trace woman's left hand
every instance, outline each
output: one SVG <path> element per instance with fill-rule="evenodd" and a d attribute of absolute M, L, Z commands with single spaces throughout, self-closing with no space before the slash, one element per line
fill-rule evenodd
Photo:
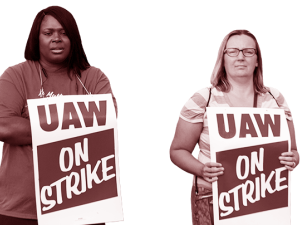
<path fill-rule="evenodd" d="M 294 168 L 298 165 L 298 161 L 299 157 L 298 152 L 294 150 L 290 151 L 292 152 L 286 152 L 282 153 L 280 157 L 279 158 L 281 164 L 285 165 L 285 166 L 288 170 L 293 171 Z"/>

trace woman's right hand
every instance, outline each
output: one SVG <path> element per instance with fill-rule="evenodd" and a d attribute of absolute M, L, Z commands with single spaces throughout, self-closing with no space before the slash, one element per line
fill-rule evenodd
<path fill-rule="evenodd" d="M 209 162 L 203 165 L 205 166 L 203 167 L 201 172 L 203 179 L 209 182 L 213 182 L 217 180 L 218 180 L 218 176 L 222 175 L 224 171 L 224 167 L 223 169 L 222 164 L 213 162 Z"/>

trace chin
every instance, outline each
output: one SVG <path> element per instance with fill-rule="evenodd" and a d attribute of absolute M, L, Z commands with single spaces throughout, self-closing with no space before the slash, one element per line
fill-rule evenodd
<path fill-rule="evenodd" d="M 48 60 L 50 63 L 57 64 L 61 64 L 66 63 L 67 59 L 68 58 L 62 57 L 64 58 L 52 58 Z"/>

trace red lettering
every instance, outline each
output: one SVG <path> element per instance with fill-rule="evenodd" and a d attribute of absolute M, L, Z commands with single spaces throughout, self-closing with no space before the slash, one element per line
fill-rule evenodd
<path fill-rule="evenodd" d="M 75 128 L 80 128 L 82 127 L 77 113 L 75 108 L 72 102 L 68 102 L 64 104 L 64 108 L 63 119 L 62 129 L 69 129 L 70 124 L 71 125 L 74 125 Z M 70 117 L 71 115 L 71 119 Z"/>
<path fill-rule="evenodd" d="M 264 117 L 264 124 L 262 120 L 262 119 L 259 114 L 254 114 L 254 116 L 255 118 L 261 133 L 262 137 L 268 137 L 268 127 L 270 126 L 271 129 L 273 133 L 274 137 L 279 136 L 280 136 L 280 115 L 274 115 L 274 124 L 273 122 L 270 115 L 269 114 L 265 114 Z"/>
<path fill-rule="evenodd" d="M 250 134 L 253 137 L 258 137 L 258 135 L 257 134 L 254 126 L 250 116 L 249 114 L 242 114 L 241 117 L 241 121 L 240 134 L 240 138 L 242 137 L 246 137 L 246 134 Z M 247 127 L 248 125 L 248 129 Z"/>
<path fill-rule="evenodd" d="M 78 102 L 78 105 L 80 109 L 84 119 L 85 125 L 87 127 L 92 127 L 93 125 L 93 115 L 95 115 L 97 120 L 98 126 L 102 126 L 106 124 L 106 101 L 99 101 L 99 110 L 95 102 L 89 102 L 88 109 L 86 107 L 84 102 Z"/>
<path fill-rule="evenodd" d="M 218 131 L 220 136 L 225 139 L 233 138 L 234 137 L 236 133 L 236 129 L 235 125 L 234 116 L 233 114 L 227 114 L 228 124 L 229 130 L 227 133 L 225 130 L 224 118 L 223 114 L 217 114 Z"/>
<path fill-rule="evenodd" d="M 37 106 L 39 117 L 40 122 L 40 126 L 43 130 L 48 132 L 56 130 L 58 128 L 59 122 L 57 110 L 56 104 L 51 104 L 50 106 L 49 104 L 50 118 L 50 124 L 48 124 L 47 120 L 45 107 L 44 105 L 40 106 Z"/>

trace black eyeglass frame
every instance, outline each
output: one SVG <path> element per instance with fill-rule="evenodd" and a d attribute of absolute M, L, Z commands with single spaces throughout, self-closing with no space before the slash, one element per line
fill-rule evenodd
<path fill-rule="evenodd" d="M 251 57 L 255 55 L 256 53 L 257 55 L 257 50 L 254 48 L 246 48 L 242 49 L 234 48 L 229 48 L 224 50 L 224 54 L 226 54 L 230 57 L 235 57 L 239 55 L 240 51 L 242 51 L 242 54 L 246 57 Z M 237 55 L 233 56 L 229 55 L 227 51 L 229 49 L 235 49 L 239 51 Z M 243 51 L 248 49 L 252 49 L 256 52 L 254 54 L 250 56 L 247 56 L 243 53 L 245 52 Z"/>

